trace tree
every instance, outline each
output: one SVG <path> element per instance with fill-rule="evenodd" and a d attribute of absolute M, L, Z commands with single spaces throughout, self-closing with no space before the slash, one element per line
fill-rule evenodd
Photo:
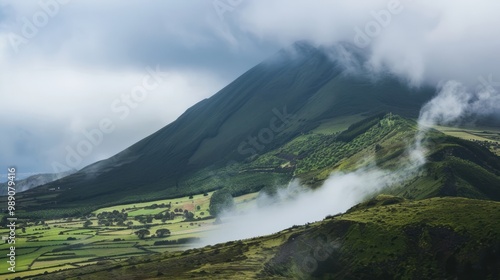
<path fill-rule="evenodd" d="M 234 202 L 233 198 L 230 193 L 226 190 L 222 189 L 215 192 L 210 199 L 209 211 L 212 216 L 218 217 L 222 212 L 226 210 L 230 210 L 234 209 Z"/>
<path fill-rule="evenodd" d="M 141 229 L 135 232 L 135 233 L 139 238 L 140 239 L 145 239 L 143 238 L 147 235 L 150 235 L 150 231 L 146 229 Z"/>
<path fill-rule="evenodd" d="M 171 234 L 170 230 L 168 229 L 159 229 L 157 230 L 156 231 L 156 235 L 161 238 L 161 237 L 168 236 Z"/>
<path fill-rule="evenodd" d="M 186 220 L 190 220 L 194 219 L 194 213 L 188 211 L 184 213 L 185 218 Z"/>
<path fill-rule="evenodd" d="M 90 220 L 86 220 L 83 225 L 84 228 L 88 228 L 89 226 L 93 224 Z"/>
<path fill-rule="evenodd" d="M 162 213 L 158 213 L 154 215 L 154 219 L 161 220 L 163 218 L 163 214 Z"/>

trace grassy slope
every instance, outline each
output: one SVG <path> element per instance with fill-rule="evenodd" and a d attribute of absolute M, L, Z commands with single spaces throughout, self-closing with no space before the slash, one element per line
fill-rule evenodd
<path fill-rule="evenodd" d="M 446 137 L 436 134 L 435 141 L 431 145 L 431 152 L 428 157 L 428 162 L 417 176 L 404 183 L 402 187 L 387 191 L 392 194 L 398 195 L 413 199 L 419 199 L 437 196 L 457 196 L 482 199 L 488 199 L 500 201 L 500 158 L 491 153 L 489 150 L 475 143 L 451 137 Z"/>
<path fill-rule="evenodd" d="M 251 167 L 255 169 L 274 168 L 278 166 L 294 166 L 294 175 L 309 185 L 316 186 L 321 184 L 329 175 L 332 171 L 341 170 L 347 171 L 376 162 L 378 167 L 396 171 L 402 162 L 407 160 L 407 147 L 412 144 L 416 129 L 416 125 L 413 121 L 392 115 L 388 115 L 383 118 L 379 117 L 368 118 L 356 124 L 339 134 L 309 133 L 298 137 L 279 148 L 261 156 L 251 163 Z M 413 199 L 420 199 L 438 196 L 458 196 L 485 199 L 500 200 L 500 158 L 478 144 L 452 137 L 448 137 L 437 131 L 430 131 L 426 142 L 428 162 L 418 174 L 384 192 Z M 348 142 L 343 141 L 349 135 Z"/>
<path fill-rule="evenodd" d="M 137 258 L 119 263 L 110 263 L 58 273 L 37 279 L 162 279 L 251 279 L 307 279 L 316 277 L 338 279 L 439 279 L 459 277 L 458 279 L 484 279 L 500 274 L 500 202 L 457 198 L 435 198 L 418 201 L 405 201 L 400 198 L 381 196 L 373 200 L 358 206 L 342 215 L 327 218 L 321 222 L 292 228 L 273 235 L 174 253 Z"/>

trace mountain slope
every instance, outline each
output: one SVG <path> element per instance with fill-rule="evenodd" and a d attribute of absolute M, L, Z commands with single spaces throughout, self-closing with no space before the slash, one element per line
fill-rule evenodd
<path fill-rule="evenodd" d="M 362 54 L 358 53 L 354 47 L 344 44 L 332 49 L 318 49 L 303 43 L 297 43 L 288 51 L 281 51 L 266 61 L 254 67 L 212 97 L 200 102 L 189 109 L 175 121 L 109 159 L 93 164 L 66 178 L 47 185 L 37 191 L 55 187 L 63 190 L 55 200 L 59 204 L 90 201 L 94 203 L 103 203 L 111 200 L 144 197 L 173 195 L 202 190 L 204 186 L 186 186 L 193 173 L 210 166 L 224 166 L 231 160 L 241 161 L 256 152 L 260 154 L 279 146 L 296 136 L 313 129 L 329 119 L 362 114 L 371 115 L 386 110 L 406 116 L 416 116 L 421 105 L 434 94 L 434 90 L 427 88 L 412 90 L 392 76 L 381 76 L 376 79 L 366 73 L 360 65 L 364 63 Z M 284 181 L 280 176 L 271 176 L 252 187 L 265 185 L 275 181 Z M 252 146 L 250 135 L 257 138 L 258 143 Z"/>
<path fill-rule="evenodd" d="M 314 188 L 322 185 L 332 172 L 350 172 L 360 168 L 368 170 L 374 167 L 395 174 L 406 173 L 400 166 L 408 161 L 408 146 L 412 144 L 417 130 L 417 124 L 412 120 L 392 114 L 379 114 L 362 120 L 351 125 L 347 129 L 345 123 L 338 125 L 338 119 L 323 123 L 320 127 L 302 135 L 297 136 L 286 143 L 266 153 L 222 167 L 213 166 L 199 170 L 188 177 L 179 188 L 174 189 L 179 194 L 189 190 L 195 193 L 197 186 L 203 186 L 203 190 L 225 188 L 234 196 L 257 191 L 273 193 L 277 187 L 286 185 L 293 178 L 298 178 L 303 183 Z M 414 172 L 403 176 L 395 183 L 380 191 L 410 199 L 421 199 L 443 196 L 456 196 L 500 201 L 500 158 L 476 143 L 447 136 L 432 129 L 425 144 L 427 148 L 427 163 Z M 68 204 L 53 204 L 54 195 L 64 192 L 60 190 L 44 193 L 46 185 L 33 190 L 31 196 L 24 193 L 17 199 L 20 205 L 29 206 L 27 216 L 40 218 L 81 215 L 92 211 L 102 205 L 116 205 L 124 202 L 117 199 L 103 202 L 97 198 L 90 204 L 85 200 Z M 158 192 L 149 192 L 149 200 L 158 200 Z M 147 196 L 130 197 L 130 202 L 137 202 Z M 114 196 L 119 199 L 125 194 L 121 192 Z"/>

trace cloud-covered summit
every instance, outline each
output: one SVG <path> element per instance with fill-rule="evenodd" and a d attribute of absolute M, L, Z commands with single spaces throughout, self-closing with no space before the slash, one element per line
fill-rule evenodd
<path fill-rule="evenodd" d="M 280 49 L 300 40 L 306 40 L 317 46 L 330 46 L 347 41 L 369 54 L 367 65 L 374 71 L 388 71 L 417 86 L 455 80 L 471 90 L 478 86 L 492 86 L 492 98 L 496 98 L 500 79 L 500 58 L 497 54 L 500 44 L 495 32 L 500 26 L 499 2 L 491 0 L 476 2 L 462 0 L 450 1 L 365 0 L 353 2 L 341 1 L 271 0 L 239 1 L 225 0 L 203 1 L 103 1 L 62 0 L 18 1 L 0 0 L 0 93 L 6 106 L 0 114 L 0 125 L 4 130 L 0 146 L 2 157 L 0 168 L 15 164 L 24 172 L 53 172 L 50 163 L 64 160 L 68 146 L 75 148 L 83 138 L 82 131 L 95 129 L 103 118 L 115 120 L 116 129 L 82 161 L 77 168 L 112 155 L 172 121 L 194 103 L 213 94 L 248 69 Z M 146 67 L 154 68 L 158 65 L 170 75 L 124 120 L 113 119 L 111 104 L 131 92 L 147 75 Z"/>

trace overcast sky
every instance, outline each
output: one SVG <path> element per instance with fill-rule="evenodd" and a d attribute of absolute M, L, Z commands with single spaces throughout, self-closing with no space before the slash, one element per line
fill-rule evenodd
<path fill-rule="evenodd" d="M 497 31 L 500 27 L 500 2 L 494 0 L 477 3 L 470 1 L 400 1 L 254 0 L 126 1 L 52 0 L 30 1 L 0 0 L 0 92 L 2 108 L 0 112 L 0 173 L 5 173 L 7 166 L 16 166 L 19 173 L 53 172 L 56 166 L 81 168 L 88 164 L 111 156 L 166 125 L 195 103 L 213 94 L 250 68 L 280 49 L 298 40 L 309 40 L 315 44 L 328 45 L 341 41 L 347 41 L 372 51 L 370 63 L 374 70 L 388 69 L 416 86 L 425 82 L 433 84 L 452 79 L 473 87 L 484 80 L 497 87 L 500 81 L 500 39 Z M 148 88 L 137 100 L 124 100 L 134 92 L 140 92 L 140 88 Z M 67 156 L 78 149 L 86 153 L 79 153 L 80 160 Z M 102 138 L 93 134 L 98 128 L 102 133 Z M 83 141 L 93 142 L 89 148 Z"/>

